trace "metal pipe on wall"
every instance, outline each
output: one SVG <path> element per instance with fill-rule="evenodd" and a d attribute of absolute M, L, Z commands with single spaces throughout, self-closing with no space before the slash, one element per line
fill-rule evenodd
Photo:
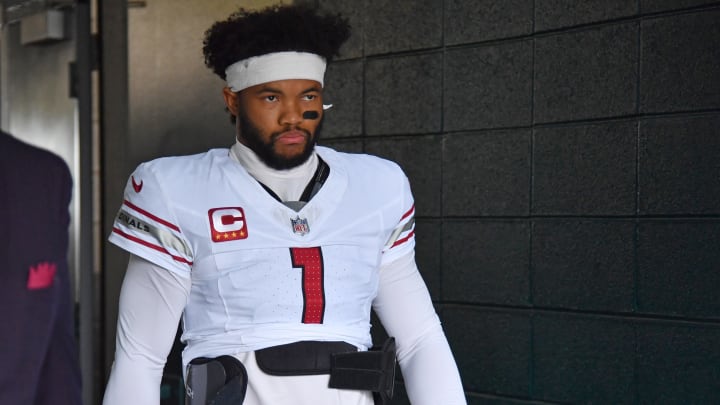
<path fill-rule="evenodd" d="M 80 360 L 83 383 L 83 401 L 88 404 L 95 403 L 95 371 L 96 367 L 95 354 L 97 345 L 94 332 L 95 306 L 94 247 L 93 228 L 94 211 L 93 162 L 93 134 L 92 121 L 93 117 L 92 104 L 93 97 L 92 86 L 92 77 L 93 63 L 92 56 L 93 38 L 91 30 L 90 0 L 78 0 L 75 6 L 76 20 L 76 66 L 75 89 L 77 101 L 77 155 L 78 171 L 75 181 L 80 190 L 78 215 L 79 223 L 76 257 L 79 270 L 79 318 Z"/>
<path fill-rule="evenodd" d="M 100 81 L 99 112 L 101 140 L 100 150 L 101 172 L 101 205 L 100 209 L 101 221 L 100 237 L 103 242 L 110 231 L 118 206 L 118 199 L 122 196 L 126 180 L 129 174 L 127 158 L 129 107 L 128 64 L 128 5 L 126 0 L 117 1 L 97 1 L 97 7 L 99 40 L 98 47 Z M 99 374 L 99 386 L 101 396 L 108 377 L 114 356 L 114 348 L 119 292 L 127 262 L 127 255 L 119 249 L 103 243 L 100 250 L 101 254 L 100 288 L 101 292 L 100 308 L 101 313 L 100 334 L 101 344 L 98 352 L 100 365 Z"/>

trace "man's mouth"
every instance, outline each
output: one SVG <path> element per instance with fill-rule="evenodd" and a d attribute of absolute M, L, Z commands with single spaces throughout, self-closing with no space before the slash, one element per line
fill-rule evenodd
<path fill-rule="evenodd" d="M 282 132 L 275 136 L 274 143 L 277 143 L 287 145 L 303 143 L 306 143 L 309 136 L 307 132 L 297 129 Z"/>

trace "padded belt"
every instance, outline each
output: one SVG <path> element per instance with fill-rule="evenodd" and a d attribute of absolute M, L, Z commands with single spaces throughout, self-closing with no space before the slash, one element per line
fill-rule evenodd
<path fill-rule="evenodd" d="M 270 375 L 283 376 L 329 374 L 331 370 L 331 355 L 338 353 L 357 352 L 357 347 L 344 342 L 301 341 L 294 343 L 270 347 L 255 351 L 257 364 L 261 370 Z"/>
<path fill-rule="evenodd" d="M 259 368 L 268 374 L 280 376 L 330 374 L 329 388 L 334 388 L 373 391 L 376 404 L 387 404 L 392 397 L 394 385 L 396 359 L 395 355 L 396 349 L 394 338 L 389 338 L 384 344 L 381 350 L 374 350 L 358 352 L 355 346 L 342 342 L 330 342 L 304 341 L 271 347 L 256 351 L 256 358 Z"/>
<path fill-rule="evenodd" d="M 381 350 L 351 353 L 339 353 L 332 356 L 332 360 L 329 387 L 333 388 L 367 390 L 373 391 L 376 404 L 388 404 L 393 395 L 394 387 L 396 356 L 396 349 L 395 340 L 391 337 L 384 344 Z"/>

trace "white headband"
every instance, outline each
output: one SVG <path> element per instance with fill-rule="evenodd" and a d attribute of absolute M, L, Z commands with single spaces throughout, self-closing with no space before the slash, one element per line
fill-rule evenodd
<path fill-rule="evenodd" d="M 292 79 L 305 79 L 317 81 L 322 85 L 326 66 L 326 62 L 324 58 L 316 54 L 310 53 L 289 51 L 291 52 L 277 52 L 248 58 L 237 62 L 227 67 L 225 72 L 228 86 L 232 91 L 237 92 L 252 86 L 272 81 Z"/>

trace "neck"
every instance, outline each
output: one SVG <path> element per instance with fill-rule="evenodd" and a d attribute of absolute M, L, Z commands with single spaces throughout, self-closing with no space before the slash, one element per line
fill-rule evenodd
<path fill-rule="evenodd" d="M 317 167 L 318 161 L 317 155 L 315 151 L 310 156 L 307 161 L 295 167 L 284 170 L 273 169 L 265 164 L 251 149 L 237 141 L 231 148 L 230 153 L 231 157 L 236 161 L 254 178 L 271 189 L 284 201 L 293 201 L 299 199 L 307 184 L 312 177 Z"/>

